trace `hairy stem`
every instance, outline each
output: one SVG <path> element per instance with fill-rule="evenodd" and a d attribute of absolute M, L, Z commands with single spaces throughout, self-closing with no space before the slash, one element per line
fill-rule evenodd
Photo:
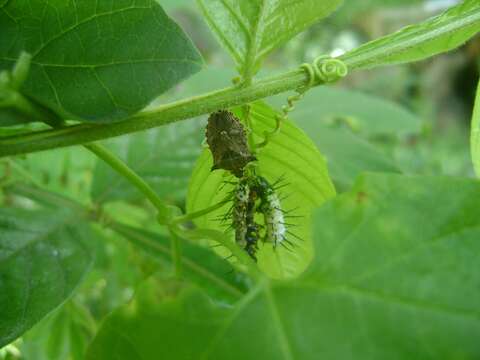
<path fill-rule="evenodd" d="M 222 108 L 227 108 L 244 104 L 279 93 L 298 88 L 308 82 L 308 76 L 304 70 L 298 69 L 279 76 L 271 77 L 257 82 L 248 87 L 232 87 L 164 105 L 149 111 L 144 111 L 122 122 L 101 125 L 88 124 L 76 125 L 57 129 L 41 131 L 30 134 L 0 138 L 0 157 L 22 154 L 61 147 L 83 144 L 144 130 L 209 113 Z"/>
<path fill-rule="evenodd" d="M 276 94 L 303 87 L 310 83 L 310 77 L 302 68 L 279 75 L 261 80 L 251 84 L 245 83 L 240 86 L 232 87 L 179 101 L 159 107 L 155 110 L 142 112 L 122 122 L 102 125 L 92 124 L 70 126 L 65 128 L 9 137 L 0 138 L 0 157 L 22 154 L 44 150 L 87 143 L 148 129 L 155 127 L 209 113 L 219 109 L 242 105 Z M 359 69 L 391 64 L 391 59 L 413 48 L 429 44 L 437 39 L 449 34 L 455 34 L 458 30 L 470 28 L 480 21 L 480 8 L 475 8 L 467 13 L 447 18 L 434 18 L 434 24 L 393 40 L 387 36 L 366 44 L 345 54 L 339 58 L 350 70 Z M 314 85 L 320 85 L 321 81 L 317 81 Z"/>

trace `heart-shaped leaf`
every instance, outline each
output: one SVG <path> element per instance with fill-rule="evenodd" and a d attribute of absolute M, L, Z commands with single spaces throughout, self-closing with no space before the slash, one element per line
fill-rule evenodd
<path fill-rule="evenodd" d="M 5 1 L 0 4 L 0 69 L 11 69 L 21 51 L 26 51 L 32 55 L 31 69 L 22 91 L 37 102 L 55 111 L 64 118 L 103 122 L 122 119 L 142 109 L 157 96 L 201 68 L 203 62 L 198 52 L 180 28 L 165 13 L 159 4 L 153 0 L 103 2 L 36 0 L 25 4 L 13 1 Z"/>

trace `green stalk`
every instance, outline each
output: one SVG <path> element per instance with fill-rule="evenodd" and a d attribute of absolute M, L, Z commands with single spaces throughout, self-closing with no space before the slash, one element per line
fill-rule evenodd
<path fill-rule="evenodd" d="M 107 124 L 89 124 L 75 125 L 63 128 L 41 131 L 34 133 L 0 138 L 0 157 L 24 154 L 44 150 L 74 145 L 84 144 L 100 140 L 149 129 L 181 120 L 192 118 L 203 114 L 207 114 L 222 108 L 228 108 L 240 105 L 300 87 L 308 82 L 308 76 L 303 69 L 298 69 L 279 76 L 271 77 L 257 82 L 247 87 L 232 87 L 164 105 L 149 111 L 144 111 L 122 122 Z"/>
<path fill-rule="evenodd" d="M 85 147 L 104 161 L 122 176 L 126 179 L 142 193 L 143 193 L 158 211 L 159 215 L 157 216 L 161 219 L 169 219 L 169 208 L 148 184 L 126 164 L 118 158 L 116 156 L 103 146 L 99 144 L 86 144 Z"/>
<path fill-rule="evenodd" d="M 174 227 L 169 227 L 169 231 L 171 240 L 171 246 L 172 264 L 173 262 L 175 276 L 180 279 L 182 275 L 182 262 L 181 245 L 181 241 L 179 237 L 175 232 L 173 228 Z"/>
<path fill-rule="evenodd" d="M 209 113 L 219 109 L 242 105 L 247 103 L 290 90 L 296 90 L 309 84 L 309 75 L 302 69 L 298 69 L 276 76 L 267 78 L 244 86 L 236 86 L 175 102 L 161 106 L 154 110 L 142 112 L 122 122 L 109 124 L 89 124 L 70 126 L 66 128 L 46 131 L 23 135 L 0 138 L 0 157 L 29 153 L 44 150 L 87 143 L 144 130 Z M 390 59 L 407 51 L 412 48 L 419 47 L 430 43 L 448 34 L 455 34 L 458 30 L 467 29 L 480 21 L 480 9 L 476 8 L 470 12 L 441 21 L 434 21 L 434 25 L 421 29 L 417 32 L 391 41 L 388 36 L 375 40 L 349 52 L 338 58 L 351 70 L 391 64 Z M 321 81 L 315 81 L 315 85 L 321 85 Z"/>
<path fill-rule="evenodd" d="M 195 212 L 184 214 L 186 215 L 179 216 L 173 219 L 171 223 L 174 224 L 179 224 L 184 223 L 199 217 L 203 216 L 212 212 L 222 207 L 226 204 L 231 201 L 230 199 L 226 199 L 222 201 L 209 207 Z"/>

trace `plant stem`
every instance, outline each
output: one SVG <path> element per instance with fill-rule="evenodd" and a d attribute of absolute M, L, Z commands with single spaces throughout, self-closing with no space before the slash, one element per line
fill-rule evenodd
<path fill-rule="evenodd" d="M 189 98 L 161 106 L 156 109 L 142 112 L 124 121 L 110 124 L 89 124 L 75 125 L 57 129 L 40 131 L 34 133 L 0 138 L 0 157 L 22 154 L 55 148 L 82 144 L 140 131 L 209 113 L 222 108 L 227 108 L 240 105 L 273 95 L 297 88 L 307 83 L 308 77 L 304 70 L 298 69 L 278 76 L 271 77 L 259 81 L 247 87 L 241 87 L 235 86 L 202 95 Z"/>
<path fill-rule="evenodd" d="M 202 216 L 212 212 L 222 207 L 226 204 L 231 201 L 230 199 L 226 199 L 222 201 L 209 207 L 195 212 L 184 214 L 186 215 L 179 216 L 173 219 L 171 223 L 174 224 L 181 224 Z"/>
<path fill-rule="evenodd" d="M 172 264 L 173 262 L 175 276 L 180 279 L 182 275 L 182 265 L 181 244 L 180 239 L 178 235 L 174 231 L 173 227 L 169 227 L 169 231 L 171 240 L 171 248 Z"/>
<path fill-rule="evenodd" d="M 236 86 L 175 102 L 161 106 L 154 110 L 142 112 L 121 122 L 101 125 L 95 124 L 74 125 L 61 129 L 42 131 L 34 133 L 0 138 L 0 157 L 29 153 L 44 150 L 87 143 L 144 130 L 209 113 L 219 109 L 242 105 L 276 94 L 306 86 L 309 82 L 309 76 L 303 69 L 297 69 L 277 76 L 266 78 L 245 86 Z M 410 49 L 426 45 L 448 34 L 453 34 L 462 29 L 469 29 L 480 21 L 480 7 L 459 16 L 448 17 L 440 21 L 433 17 L 435 25 L 428 27 L 393 40 L 387 36 L 366 44 L 337 58 L 345 63 L 349 70 L 366 68 L 400 62 L 408 62 L 408 60 L 390 61 L 393 57 L 398 56 Z M 314 84 L 320 85 L 321 81 Z"/>
<path fill-rule="evenodd" d="M 169 214 L 169 208 L 158 196 L 152 188 L 126 164 L 118 158 L 116 156 L 103 146 L 99 144 L 86 144 L 85 147 L 103 160 L 116 171 L 126 179 L 141 192 L 142 192 L 158 211 L 160 218 L 168 218 Z"/>

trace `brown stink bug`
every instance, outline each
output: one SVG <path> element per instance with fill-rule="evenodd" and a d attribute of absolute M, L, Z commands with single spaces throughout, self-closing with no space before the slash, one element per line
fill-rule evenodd
<path fill-rule="evenodd" d="M 243 176 L 243 168 L 250 162 L 256 160 L 249 150 L 247 140 L 245 129 L 239 119 L 232 113 L 226 110 L 220 110 L 211 114 L 208 120 L 208 124 L 206 130 L 206 139 L 213 157 L 213 165 L 212 170 L 221 169 L 227 170 L 231 172 L 239 178 Z"/>

